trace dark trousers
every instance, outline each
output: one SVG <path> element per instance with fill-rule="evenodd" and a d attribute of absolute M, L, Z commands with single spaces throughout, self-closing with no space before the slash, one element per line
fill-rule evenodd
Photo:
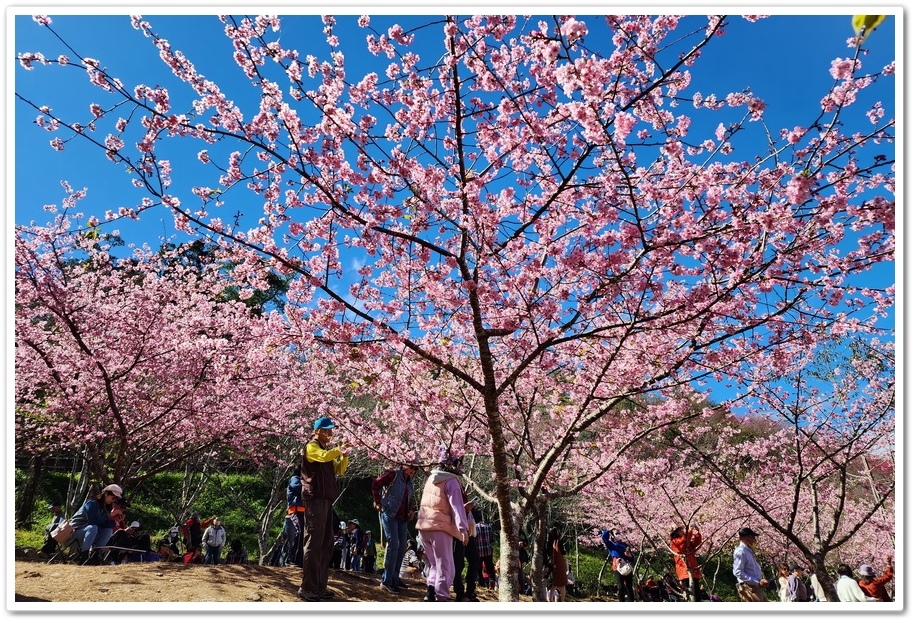
<path fill-rule="evenodd" d="M 294 562 L 298 566 L 302 566 L 304 550 L 304 512 L 298 512 L 298 511 L 293 514 L 297 522 L 297 531 L 291 552 L 291 562 Z"/>
<path fill-rule="evenodd" d="M 618 601 L 623 602 L 627 601 L 631 602 L 635 601 L 633 591 L 632 574 L 624 576 L 615 570 L 614 574 L 616 578 L 618 587 Z"/>
<path fill-rule="evenodd" d="M 461 601 L 469 597 L 476 597 L 476 585 L 480 566 L 477 548 L 476 537 L 470 537 L 466 546 L 459 540 L 453 539 L 453 548 L 455 571 L 453 587 L 456 601 Z M 465 559 L 468 563 L 466 578 L 464 573 Z"/>
<path fill-rule="evenodd" d="M 308 503 L 304 514 L 305 526 L 303 544 L 303 578 L 301 586 L 303 592 L 317 595 L 327 590 L 330 559 L 333 552 L 333 543 L 334 529 L 332 511 L 332 502 L 328 500 L 310 499 Z"/>
<path fill-rule="evenodd" d="M 476 597 L 476 589 L 481 573 L 480 561 L 476 536 L 470 537 L 465 548 L 465 557 L 468 564 L 468 568 L 466 576 L 466 597 Z"/>

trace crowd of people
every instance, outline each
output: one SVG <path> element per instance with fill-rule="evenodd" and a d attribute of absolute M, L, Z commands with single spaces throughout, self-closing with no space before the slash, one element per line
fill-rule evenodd
<path fill-rule="evenodd" d="M 765 590 L 771 583 L 764 575 L 754 554 L 759 534 L 749 527 L 742 527 L 738 533 L 739 542 L 733 553 L 733 573 L 737 581 L 738 594 L 740 601 L 755 602 L 768 602 Z M 886 571 L 879 578 L 870 565 L 864 564 L 859 567 L 860 580 L 856 581 L 849 565 L 841 563 L 837 569 L 838 577 L 835 584 L 837 596 L 841 602 L 892 601 L 885 585 L 894 578 L 893 558 L 888 555 Z M 777 572 L 777 593 L 779 601 L 788 602 L 828 601 L 820 577 L 796 563 L 780 565 Z"/>
<path fill-rule="evenodd" d="M 74 561 L 80 564 L 89 565 L 110 564 L 122 564 L 130 562 L 172 562 L 222 564 L 221 555 L 227 540 L 227 533 L 218 515 L 202 521 L 196 511 L 180 526 L 174 524 L 157 542 L 154 550 L 152 535 L 144 531 L 139 521 L 126 522 L 126 513 L 129 505 L 119 484 L 108 484 L 97 496 L 89 498 L 67 521 L 60 502 L 54 501 L 48 508 L 53 514 L 52 522 L 45 529 L 45 541 L 40 551 L 47 557 L 54 557 L 61 546 L 75 545 Z M 247 554 L 240 539 L 233 539 L 224 564 L 248 564 Z M 59 528 L 68 523 L 70 529 L 63 538 L 58 534 Z"/>
<path fill-rule="evenodd" d="M 332 443 L 335 425 L 329 417 L 315 420 L 311 437 L 303 448 L 301 462 L 293 465 L 287 489 L 287 513 L 280 541 L 286 545 L 281 563 L 302 567 L 298 596 L 305 601 L 323 601 L 338 597 L 328 587 L 329 571 L 334 568 L 375 575 L 380 571 L 380 589 L 398 594 L 415 582 L 426 586 L 423 602 L 478 601 L 477 588 L 495 589 L 498 582 L 498 561 L 494 561 L 493 530 L 462 483 L 463 457 L 444 447 L 437 465 L 431 469 L 418 501 L 414 499 L 415 478 L 420 468 L 418 461 L 408 461 L 379 475 L 371 484 L 372 503 L 380 518 L 385 546 L 382 567 L 376 570 L 378 551 L 371 530 L 363 530 L 357 518 L 341 522 L 332 507 L 339 494 L 337 478 L 345 473 L 349 462 L 349 449 Z M 181 525 L 174 525 L 157 542 L 156 549 L 138 521 L 125 522 L 127 504 L 120 486 L 112 483 L 84 503 L 69 520 L 70 540 L 78 544 L 77 562 L 89 564 L 157 561 L 212 564 L 248 564 L 248 557 L 240 539 L 230 540 L 219 515 L 202 520 L 196 511 Z M 618 601 L 718 601 L 703 585 L 703 568 L 696 557 L 703 540 L 696 526 L 678 525 L 671 528 L 669 546 L 674 569 L 660 576 L 643 574 L 634 588 L 637 552 L 614 528 L 599 531 L 615 581 Z M 781 602 L 827 601 L 821 578 L 799 564 L 781 564 L 773 581 L 766 578 L 754 554 L 759 534 L 747 526 L 738 531 L 732 569 L 740 601 L 767 602 L 767 588 L 772 586 Z M 860 565 L 856 581 L 848 564 L 839 565 L 835 589 L 840 601 L 892 601 L 885 585 L 894 578 L 893 559 L 888 557 L 885 572 L 879 575 L 869 564 Z M 541 547 L 546 601 L 563 601 L 577 590 L 559 529 L 553 526 Z M 42 551 L 50 557 L 59 545 L 52 535 L 67 522 L 59 501 L 47 506 L 53 516 Z M 530 596 L 533 583 L 525 571 L 530 559 L 527 542 L 520 540 L 517 572 L 519 589 Z M 411 539 L 408 525 L 415 520 L 418 539 Z"/>

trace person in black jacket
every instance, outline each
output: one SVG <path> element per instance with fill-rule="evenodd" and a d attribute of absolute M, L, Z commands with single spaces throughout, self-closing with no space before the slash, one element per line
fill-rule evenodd
<path fill-rule="evenodd" d="M 46 508 L 53 513 L 52 521 L 45 527 L 45 540 L 40 551 L 49 556 L 53 555 L 57 548 L 57 542 L 51 536 L 51 532 L 65 519 L 65 515 L 62 509 L 62 505 L 59 501 L 54 501 Z"/>
<path fill-rule="evenodd" d="M 301 567 L 303 558 L 304 526 L 305 507 L 302 500 L 301 464 L 293 464 L 292 469 L 292 474 L 289 480 L 287 490 L 287 521 L 290 526 L 290 554 L 288 562 Z"/>
<path fill-rule="evenodd" d="M 332 505 L 339 493 L 336 477 L 344 474 L 348 464 L 348 451 L 339 447 L 330 447 L 335 425 L 329 417 L 321 417 L 314 422 L 312 438 L 306 445 L 303 451 L 302 470 L 302 495 L 305 506 L 305 531 L 303 561 L 303 580 L 297 592 L 299 598 L 309 602 L 335 598 L 333 593 L 327 587 L 330 560 L 332 555 L 335 526 Z"/>

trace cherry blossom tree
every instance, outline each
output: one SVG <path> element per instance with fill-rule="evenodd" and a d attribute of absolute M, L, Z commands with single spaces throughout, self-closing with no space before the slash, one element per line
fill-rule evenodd
<path fill-rule="evenodd" d="M 90 477 L 97 482 L 118 482 L 128 488 L 141 485 L 150 476 L 182 465 L 191 458 L 243 456 L 248 461 L 276 460 L 269 441 L 295 426 L 295 411 L 321 400 L 292 379 L 302 376 L 299 361 L 288 345 L 289 330 L 280 314 L 253 315 L 243 303 L 219 300 L 226 281 L 213 265 L 201 271 L 175 260 L 180 248 L 162 255 L 137 247 L 129 258 L 117 259 L 107 239 L 90 233 L 68 234 L 71 220 L 64 212 L 49 227 L 16 227 L 16 449 L 29 453 L 74 452 L 86 458 Z"/>
<path fill-rule="evenodd" d="M 754 419 L 739 419 L 721 407 L 702 409 L 698 418 L 687 418 L 659 433 L 663 439 L 650 439 L 590 486 L 580 500 L 580 515 L 589 517 L 592 525 L 615 527 L 651 553 L 667 550 L 668 534 L 674 525 L 696 525 L 704 536 L 701 556 L 709 559 L 730 551 L 739 528 L 748 524 L 763 534 L 758 542 L 758 560 L 773 567 L 780 562 L 803 562 L 818 574 L 832 599 L 833 583 L 827 570 L 843 562 L 881 565 L 894 546 L 894 371 L 892 345 L 880 340 L 860 341 L 845 345 L 821 345 L 817 357 L 791 376 L 788 385 L 761 378 L 735 408 L 754 413 Z M 757 367 L 762 376 L 767 367 Z"/>
<path fill-rule="evenodd" d="M 699 466 L 710 481 L 730 492 L 762 522 L 772 550 L 786 560 L 806 561 L 817 575 L 831 600 L 837 600 L 826 564 L 831 556 L 863 562 L 882 561 L 894 547 L 892 510 L 894 498 L 895 392 L 893 346 L 881 340 L 861 341 L 852 344 L 843 356 L 823 346 L 831 355 L 824 375 L 824 360 L 815 360 L 786 378 L 759 379 L 740 403 L 742 407 L 778 422 L 781 426 L 766 436 L 748 436 L 740 426 L 722 426 L 701 421 L 671 432 L 672 446 L 684 454 L 684 466 Z M 763 376 L 767 368 L 760 365 L 757 372 Z"/>
<path fill-rule="evenodd" d="M 290 44 L 315 38 L 283 37 L 277 16 L 220 17 L 244 81 L 216 84 L 140 15 L 131 19 L 173 73 L 178 86 L 128 85 L 99 59 L 82 57 L 74 50 L 19 53 L 22 67 L 82 71 L 99 90 L 86 118 L 62 118 L 51 104 L 17 92 L 60 151 L 85 140 L 132 176 L 139 198 L 106 218 L 141 218 L 153 209 L 170 209 L 180 232 L 223 240 L 242 288 L 261 289 L 269 269 L 291 276 L 286 313 L 305 350 L 321 344 L 321 360 L 375 406 L 342 414 L 341 431 L 356 440 L 365 425 L 386 432 L 371 444 L 390 458 L 406 451 L 404 439 L 422 445 L 436 440 L 462 452 L 485 452 L 493 461 L 492 499 L 498 504 L 501 529 L 501 600 L 518 599 L 514 573 L 519 522 L 545 498 L 576 495 L 613 466 L 631 445 L 680 418 L 678 394 L 724 378 L 729 368 L 764 361 L 786 366 L 827 332 L 841 334 L 867 327 L 893 303 L 893 288 L 860 288 L 860 275 L 894 255 L 894 123 L 881 104 L 861 105 L 873 84 L 893 80 L 894 64 L 873 68 L 858 37 L 849 40 L 832 66 L 805 68 L 832 77 L 833 85 L 807 110 L 793 102 L 797 121 L 774 129 L 767 124 L 767 104 L 750 89 L 722 96 L 690 90 L 704 53 L 730 30 L 726 16 L 691 18 L 637 15 L 525 17 L 512 15 L 413 19 L 376 26 L 386 18 L 352 17 L 366 33 L 355 46 L 333 16 L 320 18 L 324 42 L 301 52 Z M 364 45 L 370 61 L 350 65 Z M 197 141 L 197 161 L 187 161 L 188 145 Z M 38 25 L 54 29 L 50 17 L 37 16 Z M 358 263 L 355 281 L 345 268 Z M 638 397 L 657 396 L 648 407 Z"/>

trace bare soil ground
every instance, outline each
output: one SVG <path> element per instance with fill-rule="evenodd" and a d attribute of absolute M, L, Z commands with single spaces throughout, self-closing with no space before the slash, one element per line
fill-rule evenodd
<path fill-rule="evenodd" d="M 31 553 L 17 551 L 14 584 L 16 602 L 300 602 L 296 592 L 302 579 L 300 567 L 276 567 L 252 565 L 212 565 L 172 563 L 138 563 L 92 566 L 61 563 L 48 564 Z M 421 579 L 409 581 L 410 587 L 399 594 L 391 594 L 380 587 L 378 576 L 334 569 L 330 574 L 329 587 L 335 594 L 337 602 L 420 602 L 427 591 Z M 498 601 L 496 591 L 478 590 L 478 598 L 483 602 Z"/>

